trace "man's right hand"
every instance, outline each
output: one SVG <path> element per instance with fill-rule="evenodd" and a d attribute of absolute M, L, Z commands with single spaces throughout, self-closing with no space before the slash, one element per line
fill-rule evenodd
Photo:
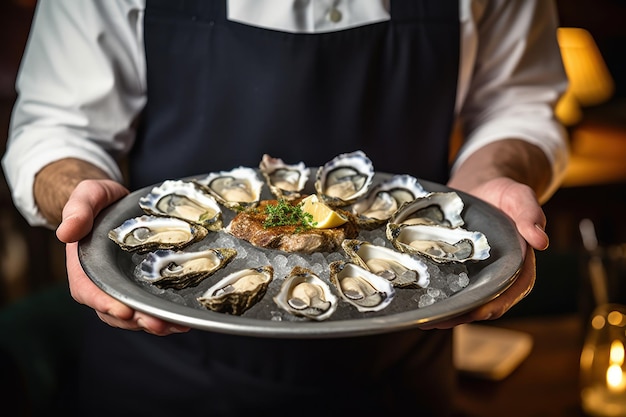
<path fill-rule="evenodd" d="M 59 240 L 66 243 L 66 259 L 68 278 L 71 295 L 78 302 L 94 309 L 102 321 L 114 327 L 131 330 L 142 330 L 159 336 L 189 331 L 188 327 L 170 323 L 144 313 L 137 311 L 108 295 L 93 283 L 85 273 L 78 259 L 78 241 L 87 235 L 92 229 L 94 220 L 100 211 L 130 193 L 124 186 L 112 180 L 104 179 L 92 180 L 92 179 L 80 181 L 70 195 L 68 200 L 63 209 L 61 222 L 57 229 L 56 234 Z"/>

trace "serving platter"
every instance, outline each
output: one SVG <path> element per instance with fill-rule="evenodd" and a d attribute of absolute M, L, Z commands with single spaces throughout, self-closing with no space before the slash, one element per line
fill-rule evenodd
<path fill-rule="evenodd" d="M 418 180 L 426 191 L 456 191 L 465 203 L 463 215 L 465 228 L 482 232 L 488 239 L 491 249 L 489 259 L 465 264 L 469 281 L 463 288 L 426 306 L 420 307 L 416 300 L 429 289 L 399 289 L 392 304 L 379 312 L 361 313 L 351 309 L 349 305 L 341 305 L 336 314 L 324 321 L 316 321 L 288 316 L 278 308 L 272 300 L 271 288 L 259 303 L 240 316 L 210 311 L 196 300 L 209 286 L 227 273 L 259 257 L 274 262 L 297 256 L 301 262 L 317 262 L 315 255 L 281 253 L 255 247 L 242 241 L 240 258 L 195 287 L 178 290 L 170 289 L 162 290 L 137 278 L 134 271 L 145 255 L 134 254 L 124 251 L 108 237 L 108 232 L 130 218 L 144 214 L 138 204 L 140 198 L 150 192 L 152 185 L 135 191 L 107 208 L 97 216 L 91 233 L 79 242 L 78 250 L 81 264 L 88 277 L 106 293 L 135 309 L 171 322 L 202 330 L 269 338 L 328 338 L 364 335 L 404 330 L 449 319 L 469 311 L 495 298 L 510 286 L 518 275 L 523 259 L 515 227 L 509 217 L 493 206 L 469 195 L 429 181 Z M 205 240 L 194 244 L 185 250 L 219 246 L 235 238 L 221 231 L 210 233 Z M 304 191 L 309 194 L 314 192 L 314 172 L 311 168 L 311 175 Z M 386 173 L 375 173 L 373 185 L 391 177 Z M 224 208 L 225 225 L 234 216 L 234 212 Z M 346 257 L 340 252 L 326 255 L 340 259 Z M 273 198 L 267 189 L 262 194 L 263 199 Z M 283 277 L 278 276 L 274 278 L 276 288 Z M 376 231 L 366 235 L 365 240 L 376 235 Z"/>

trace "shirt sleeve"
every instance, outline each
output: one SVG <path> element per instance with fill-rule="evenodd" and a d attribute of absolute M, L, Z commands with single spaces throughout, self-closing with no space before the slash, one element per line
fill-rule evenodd
<path fill-rule="evenodd" d="M 464 35 L 461 61 L 465 64 L 460 71 L 459 94 L 457 108 L 464 138 L 464 142 L 452 167 L 453 172 L 467 157 L 481 147 L 498 140 L 512 138 L 522 139 L 534 144 L 543 150 L 553 166 L 552 181 L 548 189 L 539 199 L 544 202 L 558 187 L 566 170 L 569 150 L 566 131 L 554 115 L 554 106 L 567 87 L 567 79 L 562 63 L 556 35 L 558 23 L 556 9 L 552 1 L 542 0 L 500 0 L 496 1 L 476 1 L 462 9 L 461 18 Z"/>
<path fill-rule="evenodd" d="M 3 169 L 16 206 L 30 225 L 51 227 L 37 210 L 33 195 L 34 176 L 47 164 L 68 157 L 83 159 L 101 168 L 114 179 L 122 182 L 122 175 L 116 161 L 129 150 L 134 139 L 133 123 L 145 104 L 145 89 L 142 26 L 143 5 L 141 1 L 106 1 L 39 0 L 37 6 L 29 37 L 18 75 L 16 87 L 18 96 L 12 115 L 6 152 L 2 160 Z"/>

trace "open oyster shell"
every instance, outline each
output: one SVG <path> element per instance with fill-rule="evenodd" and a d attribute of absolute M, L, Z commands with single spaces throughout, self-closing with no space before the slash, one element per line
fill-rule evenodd
<path fill-rule="evenodd" d="M 467 230 L 460 227 L 452 228 L 439 225 L 422 224 L 400 225 L 393 223 L 388 223 L 386 229 L 386 236 L 399 251 L 415 254 L 421 254 L 429 257 L 439 263 L 475 261 L 488 259 L 490 250 L 490 246 L 485 235 L 481 232 Z"/>
<path fill-rule="evenodd" d="M 219 203 L 231 209 L 242 210 L 255 207 L 259 203 L 264 182 L 259 179 L 256 170 L 248 167 L 238 167 L 228 171 L 213 172 L 202 178 L 194 180 L 199 184 L 216 198 Z"/>
<path fill-rule="evenodd" d="M 204 238 L 208 233 L 207 229 L 199 225 L 193 224 L 183 220 L 172 217 L 168 217 L 149 215 L 143 215 L 125 221 L 119 226 L 109 231 L 108 237 L 116 243 L 123 249 L 130 252 L 145 253 L 153 250 L 162 249 L 181 249 L 191 244 Z"/>
<path fill-rule="evenodd" d="M 352 211 L 355 216 L 360 227 L 371 230 L 384 224 L 402 205 L 428 193 L 418 181 L 415 177 L 405 174 L 398 174 L 372 187 L 364 198 L 354 203 L 352 207 Z"/>
<path fill-rule="evenodd" d="M 237 253 L 236 249 L 228 248 L 211 248 L 206 250 L 190 252 L 167 250 L 159 250 L 149 253 L 139 265 L 139 276 L 144 280 L 155 285 L 160 288 L 170 288 L 179 289 L 196 286 L 202 281 L 224 267 L 233 260 Z"/>
<path fill-rule="evenodd" d="M 174 217 L 204 226 L 208 229 L 214 231 L 221 229 L 222 225 L 222 214 L 220 206 L 214 197 L 203 190 L 196 183 L 180 180 L 167 180 L 158 186 L 154 187 L 148 195 L 144 196 L 139 199 L 139 205 L 145 212 L 149 214 Z"/>
<path fill-rule="evenodd" d="M 241 315 L 260 300 L 265 294 L 269 285 L 273 278 L 274 271 L 272 265 L 267 265 L 254 268 L 243 269 L 228 275 L 209 288 L 206 292 L 196 299 L 201 303 L 201 304 L 212 311 L 228 313 L 235 315 Z"/>
<path fill-rule="evenodd" d="M 338 298 L 333 293 L 329 285 L 309 269 L 296 266 L 284 280 L 278 293 L 274 298 L 275 303 L 284 310 L 296 316 L 309 318 L 318 321 L 324 320 L 331 316 L 337 307 Z"/>
<path fill-rule="evenodd" d="M 333 261 L 329 266 L 330 272 L 330 279 L 337 289 L 341 297 L 346 301 L 356 307 L 359 312 L 370 312 L 382 310 L 390 304 L 395 295 L 395 290 L 392 284 L 386 279 L 354 263 L 343 261 Z"/>
<path fill-rule="evenodd" d="M 301 196 L 301 192 L 304 188 L 309 177 L 309 170 L 303 162 L 295 164 L 286 164 L 281 158 L 274 158 L 267 154 L 264 154 L 260 163 L 259 168 L 266 181 L 271 192 L 277 199 L 294 200 Z"/>
<path fill-rule="evenodd" d="M 464 203 L 460 196 L 455 192 L 432 192 L 405 203 L 390 217 L 389 222 L 397 224 L 433 224 L 445 226 L 451 228 L 455 228 L 463 225 L 465 220 L 461 217 L 464 209 Z"/>
<path fill-rule="evenodd" d="M 429 285 L 430 281 L 430 275 L 427 264 L 422 260 L 413 255 L 397 251 L 393 249 L 377 245 L 364 241 L 353 239 L 347 239 L 342 242 L 342 247 L 350 259 L 355 263 L 386 279 L 391 282 L 393 286 L 401 288 L 423 288 Z"/>
<path fill-rule="evenodd" d="M 365 153 L 359 150 L 349 153 L 340 154 L 319 168 L 316 174 L 315 187 L 317 193 L 322 200 L 328 205 L 334 207 L 341 207 L 354 203 L 357 199 L 366 194 L 373 180 L 374 174 L 374 168 L 372 163 Z"/>

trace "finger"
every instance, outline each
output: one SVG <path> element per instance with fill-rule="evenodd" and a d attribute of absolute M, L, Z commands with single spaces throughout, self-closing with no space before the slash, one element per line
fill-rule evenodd
<path fill-rule="evenodd" d="M 181 333 L 189 331 L 190 327 L 174 324 L 140 312 L 135 312 L 134 320 L 141 329 L 146 332 L 159 336 L 163 336 L 175 333 Z"/>
<path fill-rule="evenodd" d="M 120 184 L 111 180 L 86 180 L 79 183 L 71 195 L 63 210 L 61 223 L 57 229 L 56 234 L 60 241 L 67 243 L 77 241 L 84 237 L 91 231 L 94 219 L 101 210 L 128 194 L 128 190 Z"/>
<path fill-rule="evenodd" d="M 549 244 L 549 238 L 545 230 L 545 226 L 546 222 L 544 213 L 541 209 L 536 213 L 530 213 L 533 207 L 529 207 L 528 211 L 522 211 L 519 213 L 514 215 L 514 219 L 518 231 L 521 236 L 533 249 L 540 250 L 544 250 L 548 248 Z"/>
<path fill-rule="evenodd" d="M 545 231 L 546 222 L 546 218 L 545 214 L 536 200 L 535 193 L 528 187 L 520 184 L 516 184 L 515 191 L 506 193 L 502 200 L 501 208 L 506 214 L 510 216 L 515 223 L 518 231 L 523 239 L 530 244 L 531 247 L 538 250 L 545 250 L 549 244 L 549 238 Z"/>
<path fill-rule="evenodd" d="M 431 324 L 427 323 L 419 327 L 424 330 L 431 329 L 443 329 L 455 327 L 460 324 L 486 320 L 493 320 L 501 317 L 511 308 L 528 295 L 534 286 L 536 278 L 535 267 L 535 256 L 533 250 L 528 250 L 527 254 L 519 274 L 512 284 L 508 289 L 491 301 L 469 312 L 453 318 L 440 322 Z"/>
<path fill-rule="evenodd" d="M 89 279 L 83 270 L 78 260 L 77 243 L 71 243 L 66 245 L 67 272 L 70 291 L 73 298 L 78 302 L 88 306 L 100 313 L 106 314 L 120 320 L 129 320 L 133 318 L 134 314 L 134 310 L 110 296 L 103 291 Z"/>
<path fill-rule="evenodd" d="M 103 312 L 96 312 L 98 316 L 102 321 L 110 326 L 135 331 L 144 331 L 151 334 L 159 336 L 164 336 L 176 333 L 182 333 L 190 330 L 188 326 L 177 325 L 137 311 L 135 311 L 132 318 L 127 320 L 122 319 Z"/>
<path fill-rule="evenodd" d="M 161 336 L 189 331 L 189 327 L 173 324 L 134 310 L 104 292 L 87 277 L 78 262 L 77 249 L 77 243 L 66 244 L 66 252 L 68 268 L 68 278 L 72 297 L 78 302 L 94 309 L 101 320 L 111 326 L 124 329 L 142 331 Z"/>

